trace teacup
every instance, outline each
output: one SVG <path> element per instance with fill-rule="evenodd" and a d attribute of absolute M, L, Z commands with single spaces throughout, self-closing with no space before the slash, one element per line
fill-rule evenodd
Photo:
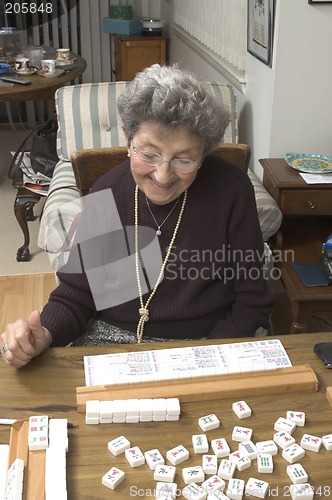
<path fill-rule="evenodd" d="M 60 48 L 56 50 L 56 58 L 58 62 L 66 62 L 70 60 L 70 49 L 68 48 Z"/>
<path fill-rule="evenodd" d="M 53 59 L 45 59 L 41 61 L 41 69 L 43 73 L 48 74 L 54 74 L 56 69 L 56 61 Z"/>
<path fill-rule="evenodd" d="M 29 58 L 23 57 L 18 57 L 15 61 L 15 70 L 20 73 L 25 73 L 29 72 L 30 67 L 29 64 Z"/>

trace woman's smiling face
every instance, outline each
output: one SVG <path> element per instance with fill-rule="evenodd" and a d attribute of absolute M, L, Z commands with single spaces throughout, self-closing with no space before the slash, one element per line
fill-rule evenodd
<path fill-rule="evenodd" d="M 203 140 L 184 129 L 178 128 L 172 132 L 163 135 L 162 130 L 159 126 L 149 123 L 144 123 L 139 128 L 130 143 L 129 150 L 131 161 L 131 171 L 135 181 L 138 186 L 152 202 L 161 205 L 169 203 L 177 199 L 192 183 L 195 179 L 203 158 Z M 176 160 L 191 160 L 192 162 L 189 167 L 177 168 L 177 161 L 175 167 L 169 162 Z M 151 166 L 147 164 L 146 159 L 151 157 L 159 159 L 162 163 L 158 166 Z"/>

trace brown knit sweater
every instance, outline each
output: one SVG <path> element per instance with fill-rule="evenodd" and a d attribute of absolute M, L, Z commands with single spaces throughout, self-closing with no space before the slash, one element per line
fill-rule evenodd
<path fill-rule="evenodd" d="M 163 278 L 149 306 L 150 320 L 146 323 L 144 332 L 146 336 L 168 338 L 193 338 L 197 337 L 220 338 L 253 336 L 259 326 L 268 327 L 274 300 L 265 280 L 260 272 L 264 261 L 262 235 L 259 225 L 253 189 L 248 177 L 243 171 L 213 155 L 206 158 L 195 180 L 188 190 L 188 197 L 181 223 Z M 123 268 L 117 267 L 116 276 L 109 277 L 107 265 L 111 260 L 120 262 L 123 248 L 114 250 L 124 233 L 117 228 L 106 243 L 100 237 L 86 250 L 84 244 L 74 246 L 67 264 L 58 274 L 61 283 L 51 295 L 48 303 L 42 311 L 42 323 L 52 334 L 54 347 L 65 345 L 82 335 L 90 318 L 95 317 L 126 330 L 136 332 L 139 315 L 139 305 L 132 243 L 125 242 L 128 248 L 128 257 Z M 122 226 L 134 228 L 134 196 L 135 186 L 128 161 L 101 177 L 91 192 L 100 194 L 111 188 Z M 90 208 L 83 211 L 78 232 L 85 231 L 85 235 L 93 235 L 97 221 L 108 218 L 108 197 L 100 203 L 93 201 Z M 163 259 L 171 239 L 179 214 L 183 197 L 161 229 L 162 234 L 158 237 Z M 144 193 L 139 192 L 139 226 L 151 227 L 154 233 L 156 226 L 147 205 Z M 157 222 L 162 223 L 175 202 L 162 206 L 149 203 Z M 121 303 L 121 292 L 124 297 L 134 294 L 130 299 Z M 149 290 L 143 297 L 145 303 L 151 292 L 152 283 Z M 112 288 L 116 290 L 116 300 L 112 304 Z M 107 261 L 107 248 L 114 256 Z M 156 258 L 157 275 L 161 264 Z M 79 272 L 82 263 L 87 272 Z M 98 259 L 102 260 L 98 271 Z M 144 265 L 150 266 L 148 258 Z"/>

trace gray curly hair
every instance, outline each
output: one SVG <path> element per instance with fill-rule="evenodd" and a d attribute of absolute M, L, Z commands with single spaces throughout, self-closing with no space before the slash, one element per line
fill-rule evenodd
<path fill-rule="evenodd" d="M 150 122 L 161 127 L 163 133 L 173 132 L 177 128 L 182 128 L 202 138 L 204 142 L 204 155 L 210 153 L 221 140 L 230 120 L 230 114 L 228 109 L 223 103 L 216 100 L 208 91 L 202 82 L 199 82 L 193 74 L 178 68 L 177 65 L 165 66 L 154 64 L 136 75 L 134 79 L 117 101 L 118 108 L 125 134 L 130 142 L 142 123 Z"/>

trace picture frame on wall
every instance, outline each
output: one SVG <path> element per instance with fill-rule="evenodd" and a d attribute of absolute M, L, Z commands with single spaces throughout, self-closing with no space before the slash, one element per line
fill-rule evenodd
<path fill-rule="evenodd" d="M 273 37 L 274 25 L 274 4 L 275 0 L 248 0 L 247 33 L 247 51 L 267 65 L 271 67 L 272 65 Z"/>

